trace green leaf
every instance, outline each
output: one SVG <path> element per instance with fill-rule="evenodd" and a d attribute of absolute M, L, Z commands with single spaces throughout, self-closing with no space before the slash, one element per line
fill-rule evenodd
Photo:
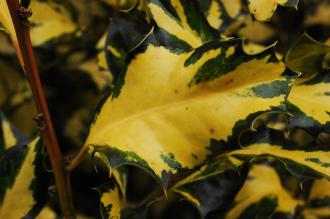
<path fill-rule="evenodd" d="M 309 75 L 317 73 L 321 71 L 322 62 L 326 53 L 330 52 L 330 47 L 320 43 L 313 39 L 308 35 L 304 33 L 292 47 L 288 52 L 285 58 L 285 64 L 291 69 L 296 72 L 305 74 Z"/>
<path fill-rule="evenodd" d="M 29 146 L 15 146 L 8 149 L 0 154 L 0 218 L 14 219 L 21 218 L 34 218 L 48 201 L 48 192 L 49 178 L 42 165 L 42 150 L 43 144 L 37 137 Z"/>

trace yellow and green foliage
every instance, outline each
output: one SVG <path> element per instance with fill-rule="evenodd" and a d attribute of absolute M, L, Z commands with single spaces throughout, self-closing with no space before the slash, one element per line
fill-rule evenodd
<path fill-rule="evenodd" d="M 183 200 L 195 209 L 196 214 L 193 218 L 222 218 L 227 219 L 268 218 L 321 219 L 330 217 L 330 118 L 330 19 L 330 5 L 326 1 L 310 0 L 145 0 L 129 0 L 69 1 L 65 2 L 32 0 L 31 35 L 51 108 L 62 144 L 68 144 L 67 153 L 88 151 L 92 162 L 76 176 L 79 181 L 97 176 L 99 186 L 91 185 L 99 194 L 98 200 L 82 195 L 87 200 L 82 206 L 92 205 L 103 219 L 166 218 L 166 209 L 178 200 Z M 0 113 L 0 218 L 35 218 L 43 208 L 42 214 L 57 215 L 46 204 L 57 199 L 48 195 L 47 189 L 52 186 L 52 179 L 46 170 L 49 165 L 40 137 L 30 142 Z M 14 57 L 14 46 L 19 62 L 24 66 L 6 1 L 0 0 L 0 23 L 5 31 L 0 37 L 0 110 L 31 139 L 37 132 L 34 124 L 23 122 L 34 117 L 30 91 Z M 149 174 L 154 185 L 140 201 L 130 201 L 132 187 L 135 167 Z M 302 13 L 298 26 L 290 22 L 296 13 Z M 89 169 L 94 164 L 98 173 Z M 74 195 L 79 192 L 73 183 Z M 179 218 L 171 213 L 168 217 Z"/>

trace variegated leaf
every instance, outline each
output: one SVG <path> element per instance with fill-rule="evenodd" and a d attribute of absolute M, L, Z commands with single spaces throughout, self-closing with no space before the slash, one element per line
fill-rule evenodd
<path fill-rule="evenodd" d="M 275 169 L 270 166 L 258 164 L 252 167 L 248 176 L 243 186 L 237 195 L 232 206 L 223 218 L 228 219 L 258 218 L 293 218 L 297 206 L 302 203 L 302 202 L 294 198 L 283 186 L 279 176 Z"/>
<path fill-rule="evenodd" d="M 12 219 L 23 218 L 34 218 L 41 210 L 48 200 L 48 192 L 49 178 L 43 169 L 42 152 L 43 143 L 37 138 L 28 146 L 13 146 L 0 154 L 0 212 L 0 218 Z"/>
<path fill-rule="evenodd" d="M 310 7 L 314 7 L 317 9 L 311 10 L 307 10 L 306 12 L 307 14 L 304 21 L 304 25 L 308 27 L 308 26 L 317 25 L 323 25 L 327 27 L 329 27 L 330 25 L 330 12 L 329 14 L 330 8 L 330 2 L 328 1 L 316 1 L 314 2 L 312 1 L 310 2 L 315 4 L 309 5 L 307 6 Z"/>
<path fill-rule="evenodd" d="M 294 83 L 288 98 L 287 110 L 294 116 L 295 121 L 291 123 L 291 126 L 305 128 L 311 131 L 330 126 L 330 69 L 322 69 L 322 62 L 326 52 L 330 51 L 330 48 L 315 41 L 305 34 L 301 38 L 289 52 L 286 58 L 287 65 L 294 70 L 303 73 Z"/>
<path fill-rule="evenodd" d="M 0 107 L 2 112 L 6 114 L 11 121 L 22 132 L 29 136 L 33 136 L 36 132 L 36 128 L 35 124 L 31 121 L 31 117 L 26 117 L 27 114 L 31 115 L 35 115 L 35 109 L 34 104 L 32 100 L 32 96 L 31 91 L 25 78 L 22 74 L 21 76 L 20 73 L 16 68 L 15 65 L 10 64 L 10 62 L 5 62 L 4 60 L 0 61 Z"/>
<path fill-rule="evenodd" d="M 152 19 L 152 23 L 147 19 L 145 14 L 143 17 L 136 9 L 128 13 L 120 13 L 111 19 L 105 47 L 106 56 L 109 69 L 114 78 L 115 88 L 112 93 L 118 95 L 121 87 L 124 83 L 125 74 L 129 63 L 136 54 L 144 52 L 139 49 L 143 43 L 152 33 L 155 43 L 159 45 L 164 46 L 176 53 L 181 53 L 189 51 L 202 45 L 202 44 L 219 38 L 218 32 L 211 27 L 203 15 L 195 1 L 179 0 L 166 1 L 150 0 L 147 5 L 149 15 Z"/>
<path fill-rule="evenodd" d="M 322 219 L 329 218 L 330 216 L 330 183 L 328 180 L 322 179 L 324 180 L 317 180 L 314 182 L 310 191 L 308 199 L 302 210 L 301 215 L 297 218 L 302 219 Z"/>
<path fill-rule="evenodd" d="M 64 4 L 60 4 L 52 2 L 48 2 L 36 0 L 32 0 L 30 6 L 33 12 L 33 14 L 30 19 L 32 24 L 31 33 L 31 38 L 33 46 L 39 46 L 51 40 L 62 36 L 66 34 L 71 34 L 78 30 L 77 26 L 74 22 L 71 15 L 69 9 L 65 8 Z"/>
<path fill-rule="evenodd" d="M 97 189 L 101 196 L 100 207 L 102 219 L 146 219 L 148 211 L 149 204 L 138 208 L 134 209 L 128 207 L 124 196 L 121 192 L 121 190 L 118 185 L 113 182 L 107 183 L 97 188 Z"/>
<path fill-rule="evenodd" d="M 179 189 L 178 193 L 197 206 L 202 211 L 208 209 L 215 210 L 218 204 L 218 209 L 222 209 L 231 203 L 222 203 L 220 198 L 214 206 L 212 201 L 218 197 L 214 193 L 219 185 L 212 189 L 213 193 L 208 194 L 204 186 L 213 179 L 213 181 L 210 185 L 216 186 L 215 179 L 218 173 L 218 180 L 224 172 L 230 170 L 237 170 L 244 162 L 248 162 L 254 165 L 261 160 L 273 158 L 299 180 L 303 180 L 313 178 L 325 178 L 330 179 L 330 154 L 327 149 L 317 146 L 294 146 L 286 141 L 281 131 L 277 131 L 269 133 L 267 132 L 262 134 L 259 130 L 255 135 L 247 132 L 245 137 L 249 141 L 255 141 L 255 143 L 232 151 L 223 155 L 219 156 L 216 160 L 211 162 L 200 170 L 189 176 L 178 184 Z M 262 188 L 268 188 L 270 182 L 275 182 L 276 178 L 273 174 L 268 176 L 271 180 L 258 181 L 255 185 L 245 190 L 252 193 L 246 194 L 244 198 L 255 202 L 243 213 L 248 206 L 242 207 L 239 209 L 233 208 L 226 218 L 254 218 L 258 216 L 267 218 L 267 215 L 261 216 L 263 212 L 258 206 L 262 206 L 270 202 L 267 197 L 260 202 L 253 199 L 258 191 L 262 191 Z M 281 196 L 281 207 L 287 206 L 286 210 L 271 209 L 267 214 L 277 216 L 281 215 L 285 218 L 292 218 L 295 212 L 298 201 L 296 200 L 296 205 L 292 206 L 285 202 L 286 198 Z M 285 146 L 281 146 L 270 143 L 281 142 L 288 144 Z M 230 145 L 222 148 L 223 153 L 230 150 Z M 230 191 L 235 194 L 235 190 L 230 190 L 230 186 L 225 189 L 228 195 Z M 237 203 L 244 203 L 244 201 L 234 201 L 234 206 L 241 205 Z M 239 178 L 232 181 L 232 185 L 239 182 Z M 256 173 L 257 176 L 267 176 L 263 173 Z M 273 202 L 273 207 L 279 206 L 279 203 Z M 225 175 L 226 180 L 230 179 L 229 175 Z M 222 190 L 216 193 L 218 194 L 224 194 Z M 251 177 L 248 175 L 246 185 Z M 299 201 L 299 204 L 303 205 L 303 201 Z M 202 193 L 198 192 L 201 187 Z M 237 199 L 241 196 L 238 194 L 236 198 Z M 181 188 L 180 183 L 184 185 Z M 176 191 L 176 186 L 173 191 Z M 272 189 L 267 190 L 272 192 Z M 229 198 L 224 200 L 231 200 Z M 201 173 L 206 172 L 206 174 Z"/>
<path fill-rule="evenodd" d="M 299 0 L 248 0 L 248 5 L 250 13 L 252 14 L 255 19 L 262 21 L 266 21 L 270 20 L 270 19 L 278 6 L 279 5 L 298 8 L 297 7 L 298 3 Z"/>
<path fill-rule="evenodd" d="M 238 16 L 244 14 L 245 5 L 238 0 L 198 0 L 199 3 L 210 24 L 215 28 L 223 31 L 226 26 L 236 20 Z M 274 13 L 278 6 L 278 5 L 297 8 L 298 2 L 300 0 L 246 0 L 248 8 L 250 13 L 256 20 L 261 21 L 269 21 Z"/>
<path fill-rule="evenodd" d="M 243 183 L 246 176 L 246 168 L 242 169 L 243 161 L 230 157 L 223 155 L 203 166 L 198 170 L 177 183 L 171 190 L 178 194 L 198 208 L 202 216 L 204 217 L 209 213 L 216 210 L 225 208 L 230 206 L 231 203 L 237 194 Z"/>
<path fill-rule="evenodd" d="M 102 70 L 107 70 L 109 69 L 107 65 L 106 56 L 104 49 L 107 37 L 107 33 L 104 33 L 97 43 L 96 48 L 98 51 L 97 59 L 98 67 Z"/>
<path fill-rule="evenodd" d="M 242 5 L 240 0 L 198 0 L 199 5 L 211 26 L 216 29 L 221 31 L 223 33 L 230 24 L 234 22 L 240 14 L 242 9 Z"/>
<path fill-rule="evenodd" d="M 27 140 L 10 122 L 6 119 L 4 115 L 0 112 L 0 153 L 16 145 L 26 145 L 28 141 Z"/>
<path fill-rule="evenodd" d="M 119 189 L 115 184 L 116 183 L 110 183 L 112 184 L 107 184 L 103 185 L 96 189 L 100 192 L 101 197 L 100 204 L 100 206 L 101 214 L 103 219 L 120 218 L 121 218 L 121 211 L 124 207 L 125 203 L 125 199 L 124 199 L 120 196 L 122 195 Z"/>
<path fill-rule="evenodd" d="M 57 38 L 65 34 L 69 34 L 73 33 L 77 31 L 77 27 L 72 18 L 69 11 L 62 5 L 52 2 L 47 2 L 36 0 L 32 0 L 30 6 L 33 12 L 33 16 L 30 18 L 32 24 L 31 33 L 32 44 L 35 46 L 39 46 L 44 43 L 55 38 Z M 0 0 L 0 22 L 4 27 L 8 33 L 10 37 L 17 52 L 18 58 L 23 66 L 23 62 L 14 27 L 6 1 L 7 0 Z"/>
<path fill-rule="evenodd" d="M 316 139 L 321 132 L 329 130 L 330 120 L 330 107 L 329 103 L 330 99 L 330 87 L 329 89 L 330 81 L 330 69 L 323 68 L 322 64 L 325 53 L 329 48 L 311 39 L 308 35 L 304 35 L 292 48 L 289 52 L 286 58 L 286 62 L 290 68 L 301 73 L 301 74 L 294 83 L 289 95 L 285 110 L 291 113 L 289 125 L 290 130 L 294 130 L 297 128 L 301 129 L 302 128 L 306 130 L 304 131 Z M 302 137 L 300 134 L 300 142 L 302 142 Z M 304 138 L 305 144 L 307 139 Z M 290 133 L 294 134 L 295 131 Z"/>
<path fill-rule="evenodd" d="M 218 32 L 213 29 L 209 24 L 204 16 L 195 0 L 148 0 L 148 5 L 147 6 L 152 18 L 156 25 L 155 29 L 160 33 L 158 38 L 159 42 L 163 42 L 165 44 L 170 45 L 170 42 L 182 44 L 186 44 L 186 47 L 194 48 L 198 47 L 204 43 L 214 40 L 218 38 Z"/>
<path fill-rule="evenodd" d="M 330 118 L 330 70 L 324 70 L 317 73 L 307 77 L 302 77 L 295 81 L 289 96 L 288 99 L 288 109 L 294 116 L 298 121 L 294 125 L 299 127 L 310 128 L 314 127 L 315 128 L 322 126 L 329 126 Z"/>
<path fill-rule="evenodd" d="M 107 100 L 90 132 L 86 147 L 93 144 L 96 154 L 101 156 L 104 161 L 114 167 L 127 162 L 141 165 L 151 172 L 166 185 L 168 180 L 167 173 L 174 173 L 183 168 L 192 168 L 201 163 L 209 152 L 205 147 L 211 138 L 226 140 L 232 133 L 232 129 L 239 120 L 245 119 L 252 114 L 268 110 L 282 103 L 287 93 L 290 82 L 282 75 L 286 69 L 276 59 L 270 48 L 262 53 L 255 55 L 246 55 L 242 49 L 240 40 L 233 40 L 225 42 L 217 41 L 205 45 L 191 51 L 195 47 L 214 38 L 211 29 L 202 21 L 202 29 L 197 30 L 189 20 L 196 18 L 195 14 L 187 13 L 188 8 L 195 7 L 193 2 L 173 1 L 167 3 L 159 1 L 151 1 L 148 6 L 155 24 L 154 28 L 148 27 L 141 17 L 133 15 L 121 15 L 112 19 L 106 49 L 109 67 L 115 78 L 115 86 L 112 97 Z M 205 117 L 210 112 L 197 110 L 204 104 L 210 104 L 210 109 L 218 119 L 228 115 L 228 110 L 222 107 L 234 95 L 240 103 L 231 100 L 238 110 L 226 123 L 216 122 L 215 118 Z M 200 120 L 205 118 L 205 127 L 200 129 L 197 124 L 189 127 L 184 124 L 196 120 Z M 253 98 L 255 108 L 246 110 L 244 104 L 250 104 Z M 247 81 L 235 81 L 242 76 L 251 78 L 251 82 Z M 115 159 L 109 159 L 104 154 L 115 155 Z M 153 138 L 149 137 L 151 133 L 159 137 Z M 183 147 L 177 153 L 174 149 L 179 147 Z M 222 87 L 228 86 L 228 94 Z M 147 146 L 148 150 L 143 149 L 145 144 L 154 146 Z M 210 124 L 215 127 L 205 128 Z M 208 94 L 202 96 L 198 93 Z M 176 23 L 181 20 L 181 25 Z M 254 70 L 250 72 L 252 65 Z M 161 75 L 158 69 L 162 69 Z M 150 126 L 150 122 L 155 125 Z"/>
<path fill-rule="evenodd" d="M 93 59 L 92 59 L 81 63 L 80 62 L 78 66 L 77 64 L 77 69 L 83 72 L 88 75 L 89 75 L 99 91 L 103 91 L 107 89 L 112 83 L 112 77 L 106 69 L 101 69 L 101 67 L 97 65 L 97 60 Z"/>
<path fill-rule="evenodd" d="M 11 19 L 11 17 L 7 4 L 5 0 L 1 0 L 0 3 L 0 23 L 4 28 L 5 30 L 9 35 L 12 40 L 14 46 L 16 50 L 18 58 L 21 64 L 22 66 L 23 64 L 23 60 L 18 43 L 17 37 L 16 36 L 16 32 L 14 28 L 14 25 Z"/>
<path fill-rule="evenodd" d="M 92 145 L 98 154 L 112 154 L 116 156 L 108 161 L 109 156 L 102 156 L 104 161 L 114 167 L 126 163 L 135 163 L 147 169 L 166 186 L 169 174 L 185 168 L 189 169 L 201 164 L 211 152 L 205 148 L 209 143 L 211 138 L 226 140 L 233 134 L 233 128 L 240 120 L 244 120 L 249 116 L 269 110 L 283 103 L 289 89 L 290 81 L 284 76 L 285 68 L 276 58 L 271 47 L 256 55 L 248 55 L 243 52 L 241 40 L 215 41 L 204 45 L 194 50 L 182 50 L 181 44 L 174 44 L 170 41 L 162 41 L 160 29 L 155 28 L 154 32 L 150 32 L 142 43 L 136 49 L 134 54 L 130 54 L 129 59 L 121 59 L 122 66 L 120 70 L 121 81 L 117 81 L 117 85 L 112 96 L 106 100 L 91 129 L 85 147 Z M 152 8 L 158 13 L 163 14 L 165 10 L 157 4 L 150 2 Z M 190 36 L 191 32 L 183 29 L 176 33 L 180 36 Z M 112 29 L 122 28 L 121 23 L 117 23 Z M 116 49 L 126 51 L 131 47 L 121 47 Z M 134 29 L 131 29 L 130 35 L 134 36 Z M 127 42 L 120 45 L 129 45 Z M 157 14 L 153 17 L 163 16 Z M 116 58 L 112 55 L 110 59 Z"/>
<path fill-rule="evenodd" d="M 109 5 L 113 7 L 120 8 L 122 10 L 128 9 L 135 6 L 138 2 L 140 0 L 101 0 L 104 2 Z"/>
<path fill-rule="evenodd" d="M 56 219 L 57 216 L 55 211 L 53 210 L 48 206 L 47 206 L 43 208 L 36 218 L 37 219 Z"/>
<path fill-rule="evenodd" d="M 327 148 L 321 148 L 317 146 L 310 146 L 302 148 L 298 146 L 293 146 L 289 145 L 285 146 L 281 145 L 275 145 L 261 142 L 246 146 L 241 149 L 230 152 L 230 155 L 238 159 L 246 160 L 252 162 L 257 157 L 273 157 L 277 159 L 283 163 L 287 169 L 291 171 L 294 175 L 300 178 L 325 178 L 330 179 L 330 151 L 327 150 Z"/>
<path fill-rule="evenodd" d="M 53 209 L 48 206 L 47 206 L 43 208 L 41 212 L 40 212 L 36 218 L 37 219 L 59 219 L 59 217 Z M 94 218 L 77 213 L 76 215 L 76 219 L 94 219 Z"/>

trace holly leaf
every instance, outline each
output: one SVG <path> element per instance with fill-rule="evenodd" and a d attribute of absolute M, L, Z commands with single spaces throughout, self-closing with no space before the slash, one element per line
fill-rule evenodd
<path fill-rule="evenodd" d="M 330 216 L 330 183 L 328 180 L 322 179 L 324 180 L 318 180 L 314 181 L 310 190 L 308 198 L 305 204 L 302 208 L 300 218 L 318 218 L 316 219 L 329 218 Z"/>
<path fill-rule="evenodd" d="M 290 128 L 298 128 L 303 129 L 316 138 L 320 133 L 329 130 L 330 124 L 330 116 L 329 112 L 330 107 L 329 103 L 330 99 L 329 93 L 330 93 L 330 70 L 322 70 L 314 74 L 306 76 L 301 75 L 295 82 L 288 97 L 288 102 L 285 108 L 293 115 L 290 119 L 290 123 L 289 124 Z"/>
<path fill-rule="evenodd" d="M 303 179 L 318 178 L 320 179 L 325 178 L 330 179 L 330 163 L 328 162 L 330 158 L 330 152 L 325 148 L 321 148 L 317 146 L 297 147 L 290 145 L 275 145 L 268 143 L 260 142 L 246 146 L 241 149 L 230 152 L 230 155 L 236 158 L 251 162 L 257 157 L 263 157 L 268 156 L 276 158 L 284 164 L 288 170 L 290 170 L 293 174 L 299 178 Z"/>
<path fill-rule="evenodd" d="M 3 27 L 9 35 L 11 39 L 16 50 L 17 56 L 22 66 L 23 64 L 23 60 L 16 35 L 16 32 L 14 28 L 14 24 L 13 24 L 9 10 L 7 4 L 5 0 L 1 0 L 3 1 L 0 1 L 0 23 L 1 23 Z"/>
<path fill-rule="evenodd" d="M 4 115 L 0 112 L 0 153 L 16 145 L 25 145 L 29 142 L 28 141 L 24 136 L 24 135 L 17 130 L 16 127 L 13 126 Z"/>
<path fill-rule="evenodd" d="M 250 12 L 254 18 L 260 21 L 269 21 L 276 9 L 277 9 L 278 5 L 297 8 L 297 7 L 299 0 L 248 0 L 248 7 Z"/>
<path fill-rule="evenodd" d="M 211 212 L 229 207 L 243 184 L 247 174 L 246 168 L 243 168 L 243 162 L 237 159 L 223 155 L 216 159 L 209 162 L 198 170 L 186 177 L 171 188 L 172 191 L 178 194 L 186 200 L 190 202 L 195 206 L 196 206 L 203 218 Z"/>
<path fill-rule="evenodd" d="M 322 62 L 326 53 L 330 52 L 330 46 L 325 45 L 318 42 L 306 34 L 303 34 L 291 48 L 288 52 L 285 58 L 285 64 L 292 70 L 300 73 L 309 75 L 317 73 L 321 71 L 322 67 Z"/>
<path fill-rule="evenodd" d="M 257 164 L 252 166 L 250 171 L 244 184 L 238 193 L 231 207 L 225 214 L 225 218 L 237 219 L 244 218 L 291 218 L 295 215 L 296 209 L 302 202 L 301 200 L 295 199 L 283 185 L 277 171 L 273 167 L 261 164 Z"/>
<path fill-rule="evenodd" d="M 33 15 L 31 16 L 30 20 L 32 24 L 31 33 L 31 38 L 33 46 L 39 46 L 49 41 L 60 37 L 64 35 L 71 34 L 75 33 L 78 29 L 77 25 L 73 20 L 72 16 L 69 10 L 62 4 L 57 4 L 59 3 L 41 1 L 37 0 L 32 0 L 30 6 L 31 10 L 33 11 Z"/>
<path fill-rule="evenodd" d="M 191 169 L 201 164 L 211 152 L 206 147 L 212 138 L 226 141 L 233 133 L 233 127 L 241 121 L 252 115 L 264 112 L 282 104 L 288 92 L 291 82 L 285 75 L 286 68 L 276 58 L 272 46 L 257 55 L 247 55 L 242 48 L 243 40 L 214 41 L 192 49 L 203 41 L 203 37 L 192 37 L 191 27 L 187 24 L 173 29 L 174 22 L 163 22 L 172 18 L 169 13 L 174 14 L 173 8 L 169 11 L 157 1 L 149 4 L 156 24 L 161 24 L 161 28 L 156 27 L 145 36 L 131 52 L 127 50 L 134 45 L 130 37 L 140 33 L 131 27 L 128 38 L 120 38 L 122 43 L 109 43 L 119 51 L 123 51 L 115 54 L 129 54 L 126 58 L 120 58 L 121 67 L 116 70 L 118 74 L 112 96 L 105 100 L 91 128 L 85 147 L 91 147 L 91 152 L 97 155 L 112 168 L 128 163 L 138 165 L 145 168 L 166 188 L 169 179 L 169 175 L 177 173 L 180 169 Z M 123 22 L 112 23 L 112 29 L 124 29 Z M 117 57 L 112 51 L 109 55 L 110 62 Z M 173 44 L 174 37 L 186 42 Z M 174 36 L 166 41 L 166 37 L 170 33 Z M 184 9 L 189 6 L 184 5 L 177 8 Z M 133 26 L 135 19 L 129 19 Z M 198 39 L 198 44 L 191 43 Z M 187 50 L 186 44 L 191 45 Z"/>
<path fill-rule="evenodd" d="M 111 219 L 115 218 L 128 219 L 146 219 L 147 217 L 149 207 L 154 201 L 136 208 L 128 207 L 125 196 L 121 191 L 120 186 L 113 181 L 102 185 L 98 187 L 97 190 L 100 194 L 101 198 L 100 201 L 100 205 L 101 215 L 103 219 Z"/>
<path fill-rule="evenodd" d="M 11 219 L 36 217 L 48 200 L 48 193 L 49 177 L 44 169 L 42 165 L 43 161 L 42 153 L 43 143 L 37 138 L 27 146 L 26 145 L 14 146 L 8 149 L 0 154 L 0 212 L 0 217 Z"/>
<path fill-rule="evenodd" d="M 31 31 L 31 38 L 33 46 L 39 46 L 49 41 L 64 35 L 67 34 L 71 34 L 78 30 L 78 29 L 71 16 L 70 12 L 63 5 L 52 2 L 48 2 L 36 0 L 32 0 L 30 6 L 30 7 L 33 12 L 33 14 L 29 20 L 30 20 L 32 24 Z M 23 61 L 14 27 L 9 10 L 7 4 L 5 0 L 0 2 L 0 22 L 6 30 L 10 37 L 16 50 L 21 65 L 23 65 Z"/>
<path fill-rule="evenodd" d="M 214 28 L 218 30 L 222 33 L 224 33 L 228 26 L 235 22 L 240 14 L 242 9 L 242 5 L 240 1 L 238 0 L 230 0 L 232 1 L 224 0 L 198 0 L 200 7 L 208 21 L 210 25 Z"/>

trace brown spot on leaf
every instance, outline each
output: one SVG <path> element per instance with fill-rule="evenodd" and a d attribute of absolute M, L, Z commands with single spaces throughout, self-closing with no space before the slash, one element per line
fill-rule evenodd
<path fill-rule="evenodd" d="M 226 84 L 224 85 L 230 85 L 228 84 L 233 83 L 234 79 L 230 79 L 224 83 Z"/>

